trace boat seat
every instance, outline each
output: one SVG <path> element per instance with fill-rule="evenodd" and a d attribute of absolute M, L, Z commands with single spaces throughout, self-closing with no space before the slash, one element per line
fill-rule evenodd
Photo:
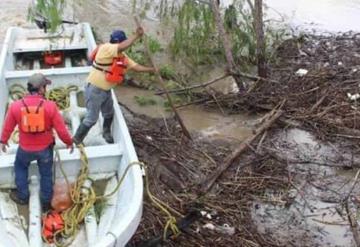
<path fill-rule="evenodd" d="M 38 70 L 41 69 L 41 68 L 39 60 L 34 60 L 33 64 L 33 68 L 34 70 Z"/>
<path fill-rule="evenodd" d="M 70 57 L 66 57 L 65 60 L 65 67 L 68 68 L 72 67 L 71 58 Z"/>
<path fill-rule="evenodd" d="M 63 77 L 63 75 L 77 75 L 75 76 L 79 77 L 79 75 L 84 74 L 85 76 L 90 72 L 91 68 L 90 66 L 83 66 L 85 67 L 80 67 L 62 68 L 42 69 L 40 69 L 36 72 L 44 74 L 46 76 L 54 76 Z M 25 82 L 34 72 L 33 70 L 23 70 L 21 71 L 6 71 L 5 74 L 5 78 L 8 81 L 13 79 L 18 80 L 16 79 L 21 79 L 23 78 Z"/>

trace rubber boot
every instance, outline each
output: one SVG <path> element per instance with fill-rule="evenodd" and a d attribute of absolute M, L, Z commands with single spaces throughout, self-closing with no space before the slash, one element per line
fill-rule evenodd
<path fill-rule="evenodd" d="M 113 120 L 113 116 L 112 116 L 108 118 L 106 118 L 104 119 L 103 128 L 103 137 L 107 143 L 114 143 L 114 140 L 111 133 L 111 127 Z"/>
<path fill-rule="evenodd" d="M 81 144 L 83 141 L 83 140 L 89 131 L 91 127 L 89 127 L 85 125 L 82 123 L 81 123 L 76 132 L 74 136 L 73 137 L 73 142 L 77 145 Z"/>

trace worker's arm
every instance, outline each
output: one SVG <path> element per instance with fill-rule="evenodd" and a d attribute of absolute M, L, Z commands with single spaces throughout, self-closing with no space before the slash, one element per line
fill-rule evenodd
<path fill-rule="evenodd" d="M 154 73 L 155 72 L 155 68 L 153 67 L 149 67 L 138 64 L 134 65 L 132 68 L 131 66 L 131 70 L 138 72 L 150 72 Z"/>
<path fill-rule="evenodd" d="M 134 35 L 133 35 L 124 41 L 118 44 L 118 53 L 122 52 L 132 45 L 132 44 L 144 34 L 144 31 L 142 27 L 138 27 Z"/>
<path fill-rule="evenodd" d="M 55 130 L 59 137 L 67 146 L 70 150 L 71 153 L 73 150 L 73 142 L 70 134 L 66 127 L 66 125 L 63 118 L 58 109 L 56 105 L 55 107 L 55 111 L 52 118 L 52 124 Z"/>
<path fill-rule="evenodd" d="M 16 119 L 13 112 L 13 108 L 10 104 L 5 120 L 4 125 L 1 136 L 1 150 L 4 152 L 6 152 L 6 146 L 8 146 L 8 141 L 13 131 L 17 124 Z"/>

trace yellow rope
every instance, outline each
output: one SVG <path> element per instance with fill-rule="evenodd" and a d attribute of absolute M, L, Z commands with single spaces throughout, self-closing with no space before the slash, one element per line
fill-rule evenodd
<path fill-rule="evenodd" d="M 74 85 L 69 85 L 71 86 L 63 87 L 59 87 L 49 90 L 46 94 L 46 98 L 49 100 L 55 101 L 58 107 L 62 110 L 68 109 L 70 106 L 70 92 L 74 91 L 78 91 L 78 87 Z"/>
<path fill-rule="evenodd" d="M 78 91 L 78 87 L 75 85 L 70 85 L 66 87 L 59 87 L 51 89 L 50 90 L 46 92 L 45 98 L 52 101 L 56 102 L 56 103 L 60 110 L 65 110 L 69 108 L 70 106 L 70 92 L 74 91 Z M 10 98 L 13 100 L 18 100 L 24 97 L 26 93 L 26 89 L 21 85 L 17 84 L 15 84 L 10 87 L 9 92 Z"/>
<path fill-rule="evenodd" d="M 145 172 L 145 176 L 146 192 L 153 204 L 166 214 L 167 221 L 164 228 L 164 239 L 166 238 L 169 228 L 176 237 L 180 232 L 176 224 L 176 218 L 170 213 L 172 212 L 182 217 L 182 215 L 151 194 L 149 187 L 148 177 L 146 173 L 146 168 L 144 163 L 136 161 L 131 163 L 127 166 L 116 187 L 111 193 L 101 196 L 97 196 L 91 185 L 86 194 L 82 192 L 85 181 L 89 179 L 88 160 L 83 145 L 78 145 L 80 153 L 81 167 L 77 180 L 74 186 L 70 191 L 70 195 L 73 202 L 73 206 L 62 213 L 62 216 L 65 222 L 63 230 L 56 232 L 54 236 L 55 244 L 58 246 L 63 246 L 56 241 L 56 237 L 60 235 L 64 237 L 74 237 L 78 231 L 78 227 L 83 221 L 87 213 L 97 200 L 103 200 L 106 198 L 111 196 L 117 192 L 131 167 L 137 165 L 143 168 Z M 70 104 L 70 92 L 79 90 L 77 86 L 69 86 L 67 87 L 59 87 L 48 91 L 46 95 L 47 99 L 55 101 L 59 108 L 62 110 L 69 108 Z M 26 91 L 23 86 L 16 84 L 9 89 L 10 97 L 14 100 L 20 99 L 25 95 Z M 67 184 L 67 186 L 71 186 L 61 165 L 60 167 L 61 171 L 63 174 Z M 58 151 L 56 151 L 56 155 L 60 163 L 60 157 Z"/>
<path fill-rule="evenodd" d="M 12 85 L 9 89 L 9 94 L 11 99 L 14 100 L 18 100 L 22 98 L 26 94 L 26 90 L 23 86 L 18 84 L 16 84 Z"/>
<path fill-rule="evenodd" d="M 88 177 L 89 172 L 88 167 L 88 159 L 83 145 L 81 143 L 78 147 L 80 152 L 81 168 L 76 182 L 70 193 L 73 202 L 73 206 L 62 213 L 62 216 L 64 220 L 64 229 L 55 233 L 54 241 L 57 246 L 63 246 L 56 241 L 56 236 L 62 236 L 66 238 L 74 238 L 78 230 L 78 226 L 82 223 L 87 213 L 97 200 L 102 200 L 111 196 L 117 192 L 131 167 L 137 165 L 144 169 L 145 173 L 145 188 L 148 196 L 153 204 L 166 214 L 167 221 L 164 228 L 164 240 L 166 237 L 169 229 L 172 231 L 175 237 L 179 235 L 180 231 L 175 223 L 177 223 L 176 218 L 172 215 L 170 211 L 180 216 L 183 216 L 181 214 L 154 196 L 149 189 L 148 177 L 146 171 L 146 167 L 144 163 L 139 161 L 131 162 L 126 168 L 113 191 L 106 195 L 100 196 L 96 196 L 96 194 L 92 187 L 90 187 L 88 193 L 82 193 L 83 186 Z M 70 186 L 68 179 L 62 167 L 59 153 L 56 149 L 56 154 L 57 158 L 60 163 L 60 168 L 68 186 Z"/>

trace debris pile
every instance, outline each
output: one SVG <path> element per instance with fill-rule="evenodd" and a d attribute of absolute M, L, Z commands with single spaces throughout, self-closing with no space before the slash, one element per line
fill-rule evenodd
<path fill-rule="evenodd" d="M 316 36 L 308 35 L 286 41 L 277 49 L 276 56 L 270 66 L 270 80 L 260 80 L 255 82 L 250 92 L 240 92 L 231 96 L 227 95 L 219 95 L 216 102 L 210 97 L 207 103 L 212 105 L 218 104 L 234 112 L 245 110 L 253 112 L 268 111 L 284 99 L 286 99 L 282 120 L 289 120 L 286 124 L 293 124 L 316 132 L 319 138 L 332 137 L 356 138 L 360 136 L 359 106 L 360 80 L 360 34 L 346 33 L 340 36 Z"/>
<path fill-rule="evenodd" d="M 338 167 L 346 163 L 342 156 L 333 162 L 327 161 L 320 164 L 307 160 L 291 160 L 281 155 L 281 144 L 274 145 L 274 135 L 276 128 L 266 130 L 247 144 L 246 148 L 218 178 L 212 187 L 205 193 L 200 189 L 202 182 L 220 166 L 235 149 L 231 144 L 212 140 L 196 139 L 192 142 L 187 141 L 181 134 L 181 130 L 174 120 L 168 119 L 155 120 L 141 116 L 130 123 L 129 127 L 140 159 L 148 165 L 151 191 L 160 199 L 165 202 L 178 213 L 177 218 L 181 218 L 193 210 L 199 210 L 201 217 L 184 230 L 185 234 L 165 240 L 165 246 L 283 246 L 285 242 L 280 242 L 274 235 L 261 233 L 252 216 L 252 211 L 258 207 L 256 200 L 279 202 L 286 208 L 293 203 L 299 193 L 303 199 L 305 208 L 307 203 L 304 194 L 299 192 L 303 186 L 297 186 L 298 179 L 307 178 L 309 184 L 314 182 L 306 171 L 299 175 L 288 167 L 290 163 L 302 164 L 313 163 L 317 166 Z M 271 127 L 282 127 L 287 126 L 301 128 L 309 131 L 319 138 L 326 140 L 345 139 L 351 144 L 347 148 L 357 147 L 356 140 L 360 138 L 358 108 L 358 95 L 360 91 L 360 34 L 347 33 L 340 36 L 304 36 L 286 41 L 278 48 L 276 57 L 270 65 L 270 80 L 257 80 L 249 91 L 226 95 L 217 95 L 215 100 L 206 94 L 198 94 L 205 102 L 208 107 L 221 107 L 231 113 L 246 111 L 257 113 L 272 110 L 282 102 L 281 115 Z M 152 206 L 145 196 L 144 212 L 141 224 L 131 242 L 135 246 L 155 246 L 148 243 L 163 243 L 164 216 Z M 288 191 L 277 198 L 267 198 L 268 191 Z M 353 187 L 343 199 L 339 193 L 336 202 L 346 203 L 351 194 Z M 317 177 L 317 182 L 322 182 L 321 189 L 327 190 L 327 185 Z M 351 166 L 354 162 L 352 158 L 346 160 Z M 289 243 L 294 240 L 289 236 Z"/>

